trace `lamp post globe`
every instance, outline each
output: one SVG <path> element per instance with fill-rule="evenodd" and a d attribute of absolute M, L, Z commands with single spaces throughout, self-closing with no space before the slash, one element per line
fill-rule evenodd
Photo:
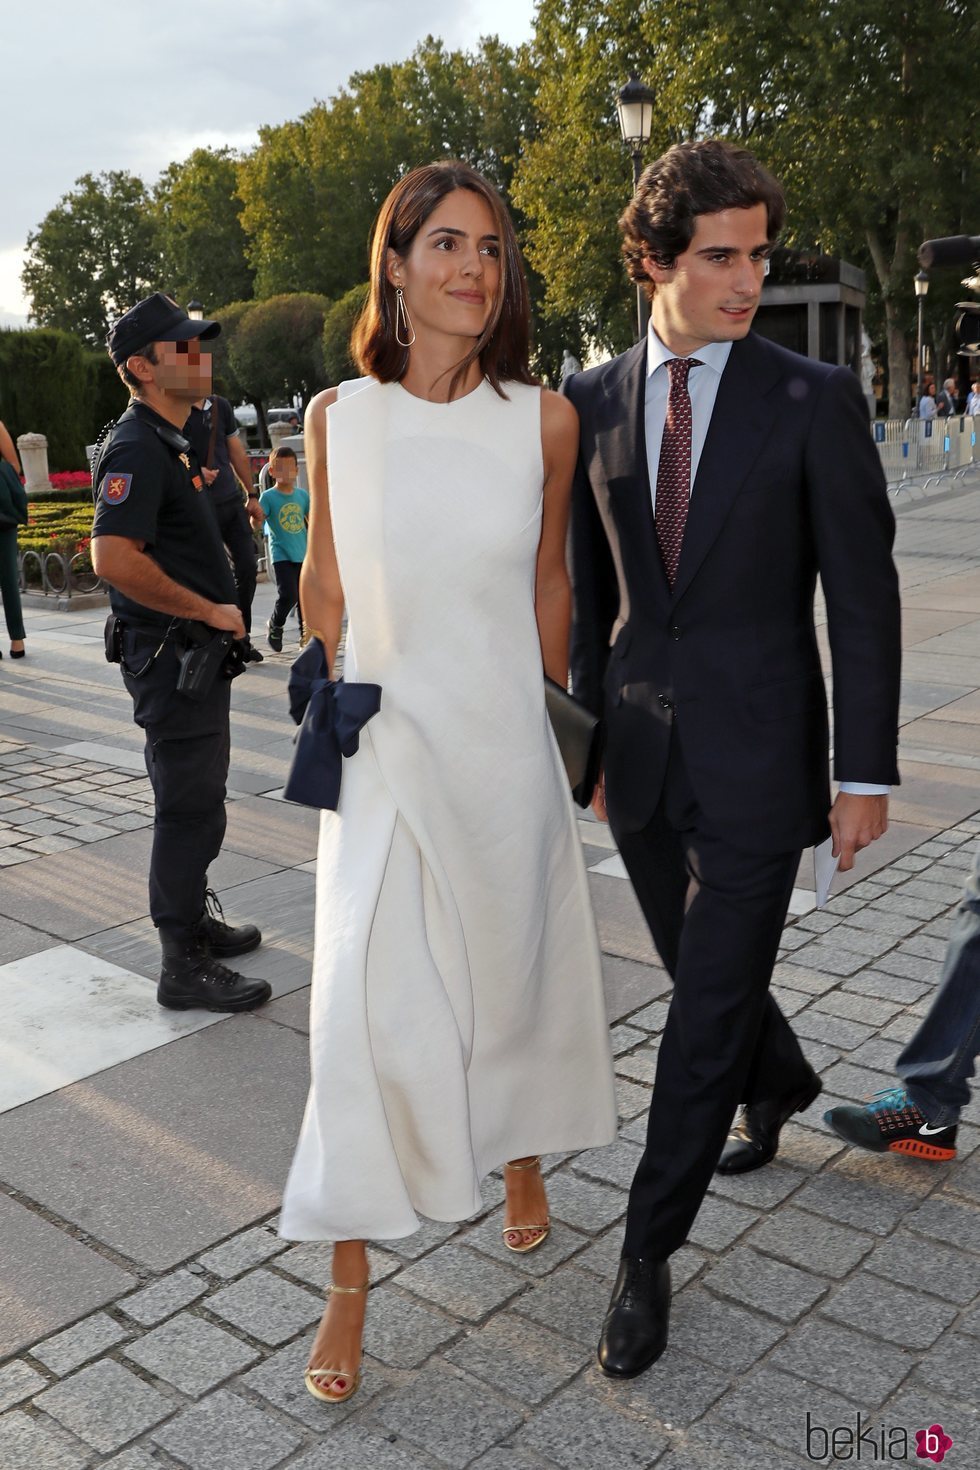
<path fill-rule="evenodd" d="M 643 151 L 651 135 L 655 91 L 643 83 L 634 71 L 626 83 L 619 91 L 616 98 L 617 112 L 622 140 L 630 152 L 633 168 L 633 187 L 635 191 L 640 179 L 642 169 Z M 643 286 L 637 285 L 637 317 L 638 337 L 641 341 L 645 335 L 649 318 L 649 303 Z"/>
<path fill-rule="evenodd" d="M 204 305 L 199 301 L 194 299 L 187 303 L 186 309 L 188 317 L 194 320 L 204 320 Z"/>
<path fill-rule="evenodd" d="M 917 369 L 915 415 L 918 416 L 924 385 L 924 306 L 929 287 L 929 276 L 925 270 L 919 270 L 914 279 L 914 287 L 917 300 Z"/>

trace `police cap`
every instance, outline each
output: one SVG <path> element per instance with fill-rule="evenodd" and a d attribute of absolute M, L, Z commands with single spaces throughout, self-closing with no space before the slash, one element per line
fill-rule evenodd
<path fill-rule="evenodd" d="M 107 351 L 117 367 L 155 341 L 180 341 L 198 338 L 209 339 L 219 335 L 221 328 L 217 322 L 191 319 L 179 304 L 163 293 L 157 292 L 138 303 L 114 323 L 107 338 Z"/>

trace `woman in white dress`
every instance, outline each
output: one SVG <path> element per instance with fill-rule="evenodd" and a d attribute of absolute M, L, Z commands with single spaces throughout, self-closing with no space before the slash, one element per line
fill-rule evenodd
<path fill-rule="evenodd" d="M 326 1402 L 343 1402 L 358 1387 L 367 1277 L 365 1241 L 406 1237 L 426 1218 L 457 1222 L 481 1210 L 480 1179 L 503 1164 L 506 1195 L 504 1242 L 511 1250 L 533 1250 L 548 1236 L 548 1213 L 539 1155 L 606 1144 L 615 1135 L 615 1104 L 598 948 L 570 794 L 545 710 L 544 674 L 565 686 L 571 598 L 564 556 L 569 496 L 577 449 L 577 413 L 566 399 L 537 387 L 527 368 L 528 299 L 512 224 L 497 191 L 467 165 L 445 162 L 416 169 L 397 184 L 381 209 L 373 237 L 371 296 L 353 340 L 365 378 L 319 394 L 309 405 L 305 428 L 312 503 L 301 589 L 305 618 L 333 667 L 346 605 L 345 680 L 380 684 L 382 704 L 344 768 L 338 811 L 323 813 L 318 857 L 309 1102 L 285 1194 L 280 1229 L 286 1238 L 334 1240 L 333 1284 L 305 1377 L 308 1389 Z"/>

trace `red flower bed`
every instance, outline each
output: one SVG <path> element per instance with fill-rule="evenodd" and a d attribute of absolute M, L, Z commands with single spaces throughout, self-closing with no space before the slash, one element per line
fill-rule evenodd
<path fill-rule="evenodd" d="M 49 478 L 53 487 L 60 489 L 91 488 L 91 477 L 89 471 L 78 471 L 76 472 L 58 472 L 50 474 Z"/>

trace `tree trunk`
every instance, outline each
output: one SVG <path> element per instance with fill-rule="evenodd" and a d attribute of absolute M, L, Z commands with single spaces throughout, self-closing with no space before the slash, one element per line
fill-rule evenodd
<path fill-rule="evenodd" d="M 887 261 L 881 239 L 876 230 L 868 229 L 867 236 L 869 249 L 881 289 L 885 311 L 888 364 L 888 417 L 906 419 L 911 411 L 911 394 L 909 345 L 902 323 L 906 310 L 902 295 L 901 272 L 908 250 L 908 228 L 900 219 L 896 233 L 896 240 L 891 262 Z"/>

